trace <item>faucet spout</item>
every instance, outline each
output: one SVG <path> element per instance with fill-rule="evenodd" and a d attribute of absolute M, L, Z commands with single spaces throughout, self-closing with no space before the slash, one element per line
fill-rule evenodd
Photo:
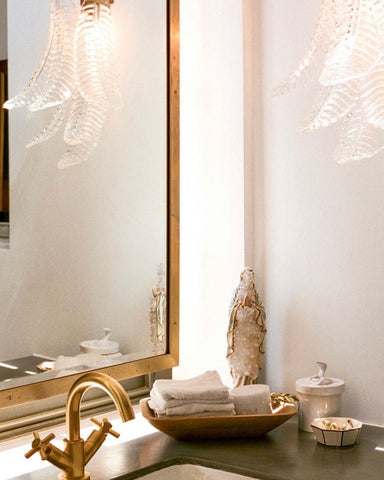
<path fill-rule="evenodd" d="M 31 457 L 34 453 L 39 452 L 42 459 L 48 461 L 62 470 L 58 480 L 90 480 L 90 474 L 85 471 L 85 466 L 101 446 L 108 434 L 118 437 L 120 435 L 112 429 L 112 425 L 105 417 L 101 422 L 95 418 L 90 420 L 99 426 L 99 430 L 94 430 L 85 442 L 80 436 L 80 406 L 83 395 L 90 387 L 97 387 L 108 393 L 114 402 L 123 422 L 134 418 L 134 412 L 128 396 L 124 389 L 116 380 L 109 376 L 98 372 L 88 372 L 74 382 L 68 394 L 66 405 L 67 438 L 63 440 L 66 447 L 62 451 L 49 442 L 55 437 L 51 434 L 41 440 L 38 433 L 34 431 L 34 439 L 32 443 L 32 449 L 25 454 L 26 458 Z"/>
<path fill-rule="evenodd" d="M 89 372 L 80 377 L 72 386 L 68 394 L 66 405 L 66 419 L 68 439 L 71 443 L 80 440 L 80 410 L 81 400 L 85 392 L 92 387 L 97 387 L 108 393 L 114 402 L 123 422 L 130 420 L 135 418 L 134 412 L 127 394 L 121 385 L 111 377 L 97 372 Z"/>

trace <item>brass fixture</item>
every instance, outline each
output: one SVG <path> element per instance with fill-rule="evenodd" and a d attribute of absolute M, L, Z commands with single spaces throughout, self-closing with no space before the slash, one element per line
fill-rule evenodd
<path fill-rule="evenodd" d="M 67 437 L 64 441 L 65 447 L 63 451 L 49 442 L 56 436 L 52 433 L 42 440 L 37 432 L 33 432 L 34 438 L 32 442 L 32 449 L 25 454 L 26 459 L 30 457 L 35 453 L 39 452 L 42 460 L 47 460 L 52 464 L 61 469 L 62 473 L 58 475 L 59 480 L 90 480 L 90 474 L 85 471 L 85 466 L 101 446 L 108 434 L 119 437 L 118 433 L 113 430 L 110 422 L 105 418 L 101 421 L 93 418 L 90 420 L 98 426 L 99 430 L 93 430 L 86 441 L 80 437 L 80 406 L 82 397 L 87 390 L 92 387 L 100 388 L 111 396 L 119 412 L 123 423 L 135 417 L 128 395 L 123 388 L 114 378 L 99 372 L 88 372 L 74 382 L 68 394 L 66 405 L 66 417 Z"/>
<path fill-rule="evenodd" d="M 114 3 L 114 0 L 81 0 L 80 4 L 83 6 L 93 4 L 93 5 L 100 4 L 104 5 L 109 6 Z"/>

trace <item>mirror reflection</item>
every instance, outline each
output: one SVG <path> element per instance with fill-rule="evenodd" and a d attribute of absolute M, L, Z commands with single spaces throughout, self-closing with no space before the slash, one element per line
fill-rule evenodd
<path fill-rule="evenodd" d="M 96 151 L 86 162 L 63 170 L 57 170 L 57 163 L 65 148 L 59 135 L 29 149 L 24 147 L 44 126 L 51 115 L 50 111 L 31 112 L 24 108 L 9 112 L 10 218 L 10 248 L 0 250 L 0 389 L 112 364 L 158 355 L 166 352 L 167 193 L 167 6 L 165 0 L 114 1 L 111 12 L 116 33 L 117 58 L 123 104 L 119 110 L 111 111 Z M 9 97 L 15 95 L 25 86 L 39 62 L 45 48 L 49 26 L 49 1 L 35 3 L 28 0 L 2 1 L 2 8 L 7 6 L 7 39 L 7 48 Z"/>

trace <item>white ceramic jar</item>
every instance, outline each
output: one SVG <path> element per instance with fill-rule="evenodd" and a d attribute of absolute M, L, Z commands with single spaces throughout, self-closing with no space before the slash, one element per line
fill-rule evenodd
<path fill-rule="evenodd" d="M 325 372 L 327 365 L 323 362 L 317 362 L 319 369 L 318 374 L 314 376 L 298 379 L 296 382 L 296 389 L 299 399 L 299 429 L 312 433 L 311 423 L 315 418 L 326 417 L 336 417 L 341 415 L 341 395 L 345 389 L 345 384 L 343 380 L 335 378 L 331 378 L 325 377 Z"/>

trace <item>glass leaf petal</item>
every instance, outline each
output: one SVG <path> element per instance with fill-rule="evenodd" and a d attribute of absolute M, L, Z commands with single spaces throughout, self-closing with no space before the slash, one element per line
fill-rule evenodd
<path fill-rule="evenodd" d="M 76 10 L 71 1 L 70 3 L 57 10 L 55 17 L 55 30 L 49 54 L 46 59 L 44 69 L 44 82 L 37 98 L 29 106 L 30 111 L 34 111 L 54 106 L 64 101 L 71 96 L 74 87 L 73 50 L 74 35 L 76 22 Z"/>
<path fill-rule="evenodd" d="M 64 140 L 71 145 L 76 145 L 82 143 L 86 143 L 92 140 L 92 137 L 99 135 L 103 127 L 107 117 L 108 109 L 106 105 L 94 104 L 87 103 L 79 94 L 80 99 L 71 105 L 71 109 L 64 133 Z"/>
<path fill-rule="evenodd" d="M 68 11 L 73 11 L 73 16 L 76 12 L 75 5 L 73 0 L 50 0 L 50 25 L 47 44 L 41 61 L 25 88 L 17 95 L 7 101 L 4 105 L 4 107 L 10 109 L 33 104 L 40 95 L 46 84 L 48 72 L 47 71 L 47 65 L 51 63 L 51 57 L 54 53 L 54 47 L 57 43 L 57 38 L 61 29 L 61 24 L 62 16 L 60 12 L 63 10 Z"/>
<path fill-rule="evenodd" d="M 63 124 L 68 110 L 68 101 L 63 102 L 56 107 L 55 108 L 52 118 L 46 126 L 41 130 L 39 134 L 34 137 L 26 146 L 26 148 L 40 144 L 47 140 L 56 134 Z"/>
<path fill-rule="evenodd" d="M 384 4 L 382 0 L 372 0 L 372 5 L 374 22 L 376 27 L 376 32 L 384 46 Z"/>
<path fill-rule="evenodd" d="M 122 104 L 120 91 L 118 83 L 117 65 L 110 8 L 104 5 L 95 4 L 82 7 L 76 31 L 75 48 L 75 61 L 76 79 L 78 87 L 83 97 L 90 103 L 106 103 L 112 108 L 118 108 Z"/>
<path fill-rule="evenodd" d="M 332 25 L 332 17 L 334 13 L 335 5 L 335 0 L 322 0 L 320 10 L 320 12 L 315 31 L 310 44 L 298 66 L 294 70 L 290 72 L 286 79 L 282 81 L 279 85 L 272 90 L 272 95 L 282 95 L 289 92 L 298 86 L 305 86 L 312 82 L 320 69 L 320 65 L 325 57 L 325 52 L 327 51 L 330 37 L 329 32 Z"/>
<path fill-rule="evenodd" d="M 373 70 L 371 70 L 367 76 L 362 80 L 362 90 L 361 95 L 362 105 L 369 123 L 378 128 L 384 128 L 384 57 L 382 56 L 380 60 Z"/>
<path fill-rule="evenodd" d="M 309 132 L 324 127 L 330 126 L 346 115 L 357 102 L 359 95 L 359 80 L 354 79 L 348 82 L 330 87 L 323 87 L 320 92 L 319 98 L 309 120 L 303 128 L 298 132 Z"/>
<path fill-rule="evenodd" d="M 72 140 L 71 145 L 58 164 L 58 168 L 66 168 L 86 161 L 93 152 L 98 144 L 100 140 L 108 113 L 108 109 L 106 105 L 91 104 L 87 104 L 82 108 L 86 108 L 86 112 L 82 119 L 82 123 L 75 123 L 71 124 L 77 129 L 73 132 L 66 132 Z"/>
<path fill-rule="evenodd" d="M 383 130 L 375 128 L 367 122 L 363 109 L 357 105 L 356 109 L 345 117 L 343 122 L 339 140 L 333 158 L 339 163 L 343 163 L 370 158 L 380 152 L 384 147 L 384 134 Z"/>
<path fill-rule="evenodd" d="M 374 14 L 372 6 L 372 0 L 343 0 L 340 4 L 338 15 L 335 20 L 334 36 L 331 47 L 328 52 L 324 64 L 324 68 L 320 76 L 319 81 L 323 86 L 330 86 L 341 83 L 353 78 L 357 78 L 361 77 L 374 67 L 380 56 L 383 48 L 382 42 L 378 36 L 374 19 Z"/>

